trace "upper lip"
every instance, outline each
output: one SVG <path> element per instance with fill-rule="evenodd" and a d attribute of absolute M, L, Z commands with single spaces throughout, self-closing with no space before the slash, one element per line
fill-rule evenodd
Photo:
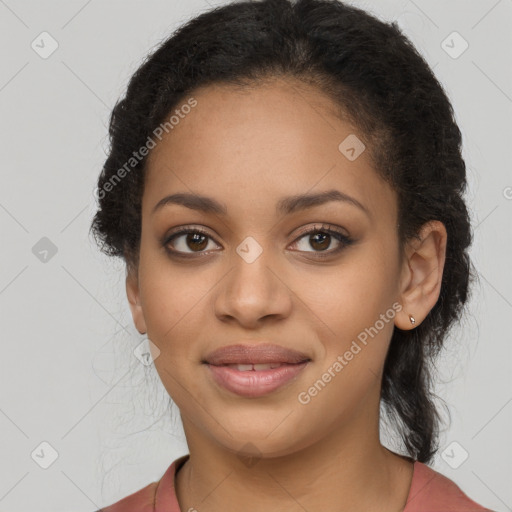
<path fill-rule="evenodd" d="M 213 365 L 242 364 L 279 363 L 288 363 L 290 364 L 303 362 L 311 360 L 308 356 L 301 352 L 273 344 L 260 344 L 254 345 L 239 344 L 221 347 L 209 353 L 203 362 Z"/>

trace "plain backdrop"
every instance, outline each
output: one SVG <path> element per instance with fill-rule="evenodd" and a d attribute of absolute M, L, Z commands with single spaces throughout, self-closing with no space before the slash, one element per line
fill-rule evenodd
<path fill-rule="evenodd" d="M 171 415 L 167 412 L 168 398 L 152 366 L 144 366 L 132 352 L 143 340 L 133 326 L 125 295 L 123 265 L 100 254 L 87 232 L 96 207 L 93 191 L 108 148 L 107 125 L 110 111 L 145 55 L 187 19 L 224 2 L 209 0 L 76 0 L 46 1 L 0 0 L 0 120 L 1 166 L 0 211 L 0 302 L 2 354 L 0 361 L 0 512 L 88 512 L 113 502 L 160 478 L 172 460 L 188 452 L 176 408 Z M 436 389 L 449 408 L 452 422 L 443 430 L 441 448 L 432 466 L 456 482 L 471 498 L 499 512 L 512 510 L 512 377 L 510 319 L 512 315 L 512 221 L 511 122 L 512 106 L 512 1 L 377 0 L 353 3 L 388 21 L 395 20 L 432 67 L 450 96 L 463 137 L 469 184 L 467 199 L 471 211 L 475 238 L 471 254 L 479 275 L 468 312 L 449 340 L 439 364 L 440 381 Z"/>

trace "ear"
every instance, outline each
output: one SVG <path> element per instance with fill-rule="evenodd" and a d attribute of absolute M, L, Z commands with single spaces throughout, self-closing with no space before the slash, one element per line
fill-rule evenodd
<path fill-rule="evenodd" d="M 413 329 L 421 323 L 436 303 L 439 297 L 446 254 L 447 234 L 444 224 L 439 221 L 431 221 L 423 225 L 418 235 L 418 239 L 414 238 L 406 247 L 400 282 L 400 296 L 399 301 L 403 309 L 395 316 L 395 325 L 399 328 L 404 330 Z M 415 323 L 411 322 L 409 315 L 413 316 Z"/>
<path fill-rule="evenodd" d="M 136 327 L 140 334 L 146 334 L 147 329 L 141 305 L 137 271 L 131 267 L 127 270 L 126 281 L 126 291 L 133 320 Z"/>

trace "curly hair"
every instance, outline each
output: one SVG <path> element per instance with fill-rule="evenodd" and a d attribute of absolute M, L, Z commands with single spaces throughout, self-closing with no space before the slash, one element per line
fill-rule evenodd
<path fill-rule="evenodd" d="M 108 156 L 98 180 L 98 208 L 91 225 L 96 242 L 104 254 L 123 258 L 127 266 L 137 268 L 141 234 L 141 202 L 143 194 L 146 157 L 137 159 L 127 173 L 126 163 L 181 101 L 200 87 L 216 84 L 246 87 L 278 77 L 294 78 L 317 89 L 332 99 L 340 117 L 351 122 L 364 137 L 375 171 L 394 188 L 398 197 L 398 238 L 401 251 L 407 241 L 417 236 L 421 225 L 432 220 L 442 221 L 447 231 L 446 257 L 439 299 L 421 324 L 412 330 L 394 329 L 384 367 L 381 390 L 381 404 L 389 414 L 409 455 L 420 462 L 429 462 L 438 449 L 440 415 L 435 405 L 432 384 L 433 363 L 451 326 L 461 313 L 468 296 L 473 270 L 467 250 L 472 241 L 471 225 L 463 196 L 466 186 L 466 166 L 461 154 L 461 136 L 450 101 L 429 66 L 396 24 L 384 22 L 364 11 L 336 0 L 263 0 L 235 2 L 213 9 L 188 21 L 149 55 L 130 79 L 125 96 L 113 108 L 109 126 L 110 146 Z"/>

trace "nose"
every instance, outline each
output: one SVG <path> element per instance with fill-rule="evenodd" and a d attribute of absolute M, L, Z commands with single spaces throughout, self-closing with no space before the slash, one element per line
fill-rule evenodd
<path fill-rule="evenodd" d="M 270 259 L 265 257 L 265 250 L 255 261 L 249 262 L 245 260 L 236 253 L 233 258 L 233 267 L 221 282 L 214 301 L 215 315 L 223 322 L 237 323 L 247 329 L 254 329 L 260 327 L 264 321 L 279 321 L 289 316 L 292 308 L 292 292 L 286 282 L 282 271 L 272 267 Z"/>

